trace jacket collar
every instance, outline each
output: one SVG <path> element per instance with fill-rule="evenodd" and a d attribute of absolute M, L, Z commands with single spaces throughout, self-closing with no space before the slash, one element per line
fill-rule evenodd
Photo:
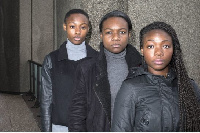
<path fill-rule="evenodd" d="M 125 58 L 128 65 L 129 70 L 134 67 L 140 66 L 142 63 L 142 58 L 138 51 L 131 45 L 129 43 L 126 48 L 126 53 Z M 106 57 L 104 51 L 104 46 L 102 42 L 100 44 L 100 52 L 98 57 L 97 66 L 97 67 L 99 71 L 101 76 L 103 76 L 107 75 L 107 64 Z"/>
<path fill-rule="evenodd" d="M 171 68 L 171 70 L 170 68 L 166 78 L 164 76 L 156 75 L 150 73 L 146 71 L 145 70 L 143 67 L 133 67 L 129 72 L 128 77 L 127 75 L 127 79 L 133 78 L 138 76 L 145 75 L 150 79 L 151 79 L 151 82 L 155 84 L 159 81 L 157 80 L 165 80 L 167 82 L 171 83 L 176 77 L 175 71 Z"/>
<path fill-rule="evenodd" d="M 66 47 L 67 41 L 65 41 L 60 47 L 58 50 L 58 61 L 64 60 L 68 60 L 68 56 Z M 92 57 L 96 56 L 97 52 L 90 46 L 87 44 L 86 45 L 87 57 Z"/>

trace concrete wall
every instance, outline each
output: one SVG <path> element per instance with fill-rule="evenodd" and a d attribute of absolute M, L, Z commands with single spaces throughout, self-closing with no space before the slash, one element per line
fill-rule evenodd
<path fill-rule="evenodd" d="M 53 37 L 54 27 L 53 23 L 54 21 L 53 4 L 53 0 L 20 0 L 20 92 L 26 92 L 28 91 L 30 86 L 29 71 L 29 65 L 28 60 L 32 60 L 41 64 L 42 64 L 45 55 L 52 51 L 54 48 L 54 42 Z"/>
<path fill-rule="evenodd" d="M 20 0 L 20 12 L 19 10 L 20 16 L 20 30 L 19 34 L 20 40 L 20 75 L 20 92 L 27 92 L 29 89 L 30 84 L 29 73 L 30 73 L 28 60 L 31 60 L 32 47 L 31 44 L 31 35 L 32 37 L 31 30 L 31 8 L 32 10 L 31 4 L 31 0 Z"/>
<path fill-rule="evenodd" d="M 39 63 L 42 63 L 45 55 L 59 47 L 66 38 L 66 34 L 62 26 L 65 13 L 71 9 L 76 8 L 84 9 L 89 15 L 92 26 L 91 33 L 91 37 L 89 37 L 89 43 L 94 49 L 99 50 L 99 46 L 100 38 L 98 26 L 101 18 L 104 14 L 117 9 L 123 11 L 129 15 L 133 24 L 133 34 L 130 43 L 136 47 L 139 51 L 139 32 L 142 27 L 154 21 L 164 21 L 172 25 L 177 32 L 181 45 L 185 62 L 190 76 L 192 78 L 200 85 L 200 26 L 199 22 L 200 18 L 200 0 L 122 0 L 45 0 L 0 0 L 0 75 L 2 78 L 0 82 L 0 91 L 24 92 L 29 90 L 29 66 L 27 61 L 31 59 Z"/>
<path fill-rule="evenodd" d="M 82 1 L 74 0 L 57 0 L 56 2 L 57 28 L 56 26 L 57 34 L 57 47 L 67 38 L 62 28 L 63 19 L 66 12 L 73 8 L 80 8 L 85 10 L 89 15 L 92 26 L 92 33 L 91 38 L 89 43 L 94 49 L 99 50 L 99 45 L 100 39 L 98 26 L 101 17 L 108 12 L 112 11 L 117 9 L 125 12 L 129 15 L 132 21 L 133 27 L 132 40 L 131 38 L 130 43 L 136 47 L 139 51 L 139 32 L 141 28 L 154 21 L 163 21 L 173 26 L 177 33 L 180 41 L 186 66 L 190 77 L 194 79 L 200 86 L 200 37 L 199 39 L 200 31 L 200 26 L 199 22 L 200 18 L 200 1 L 198 0 L 106 0 L 108 1 L 102 0 L 80 0 Z"/>
<path fill-rule="evenodd" d="M 166 22 L 171 25 L 176 30 L 181 46 L 186 66 L 190 77 L 194 79 L 199 85 L 200 87 L 200 31 L 200 26 L 199 22 L 200 18 L 200 1 L 198 0 L 147 0 L 143 1 L 139 0 L 133 0 L 135 1 L 129 0 L 128 5 L 128 9 L 129 9 L 128 13 L 131 18 L 132 22 L 133 23 L 136 35 L 135 40 L 136 38 L 136 45 L 139 50 L 139 32 L 141 28 L 150 23 L 154 21 L 162 21 Z"/>
<path fill-rule="evenodd" d="M 54 22 L 53 4 L 53 0 L 32 0 L 32 59 L 37 62 L 40 63 L 42 63 L 45 56 L 45 55 L 53 50 L 54 46 L 53 34 L 54 28 L 53 22 Z"/>

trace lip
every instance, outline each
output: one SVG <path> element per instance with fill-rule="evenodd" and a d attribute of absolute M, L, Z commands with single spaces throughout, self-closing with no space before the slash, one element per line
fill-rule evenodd
<path fill-rule="evenodd" d="M 81 39 L 82 38 L 77 36 L 75 37 L 74 38 L 75 41 L 80 41 Z"/>
<path fill-rule="evenodd" d="M 122 45 L 118 44 L 112 44 L 111 46 L 115 48 L 118 48 Z"/>
<path fill-rule="evenodd" d="M 162 65 L 164 62 L 165 61 L 161 59 L 157 59 L 153 61 L 154 63 L 154 64 L 158 65 Z"/>

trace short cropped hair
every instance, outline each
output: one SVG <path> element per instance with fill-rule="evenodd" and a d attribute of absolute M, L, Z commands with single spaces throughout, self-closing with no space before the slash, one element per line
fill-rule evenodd
<path fill-rule="evenodd" d="M 111 12 L 110 12 L 101 18 L 100 25 L 99 23 L 99 28 L 100 32 L 102 32 L 103 24 L 103 22 L 109 18 L 114 17 L 120 17 L 124 19 L 128 24 L 128 30 L 131 31 L 132 29 L 132 24 L 130 19 L 128 15 L 121 11 L 115 10 Z"/>
<path fill-rule="evenodd" d="M 73 9 L 69 11 L 66 13 L 64 20 L 64 23 L 66 23 L 67 18 L 72 14 L 83 14 L 85 17 L 86 15 L 86 17 L 88 20 L 89 22 L 89 16 L 88 15 L 84 10 L 80 9 Z"/>

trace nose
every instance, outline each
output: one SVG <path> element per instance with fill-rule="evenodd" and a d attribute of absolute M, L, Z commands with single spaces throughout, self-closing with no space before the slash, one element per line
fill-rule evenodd
<path fill-rule="evenodd" d="M 81 32 L 80 28 L 77 27 L 75 30 L 75 34 L 80 34 Z"/>
<path fill-rule="evenodd" d="M 164 54 L 162 47 L 156 47 L 155 50 L 155 55 L 158 56 L 163 56 Z"/>
<path fill-rule="evenodd" d="M 120 37 L 118 33 L 113 33 L 112 40 L 113 41 L 120 41 Z"/>

